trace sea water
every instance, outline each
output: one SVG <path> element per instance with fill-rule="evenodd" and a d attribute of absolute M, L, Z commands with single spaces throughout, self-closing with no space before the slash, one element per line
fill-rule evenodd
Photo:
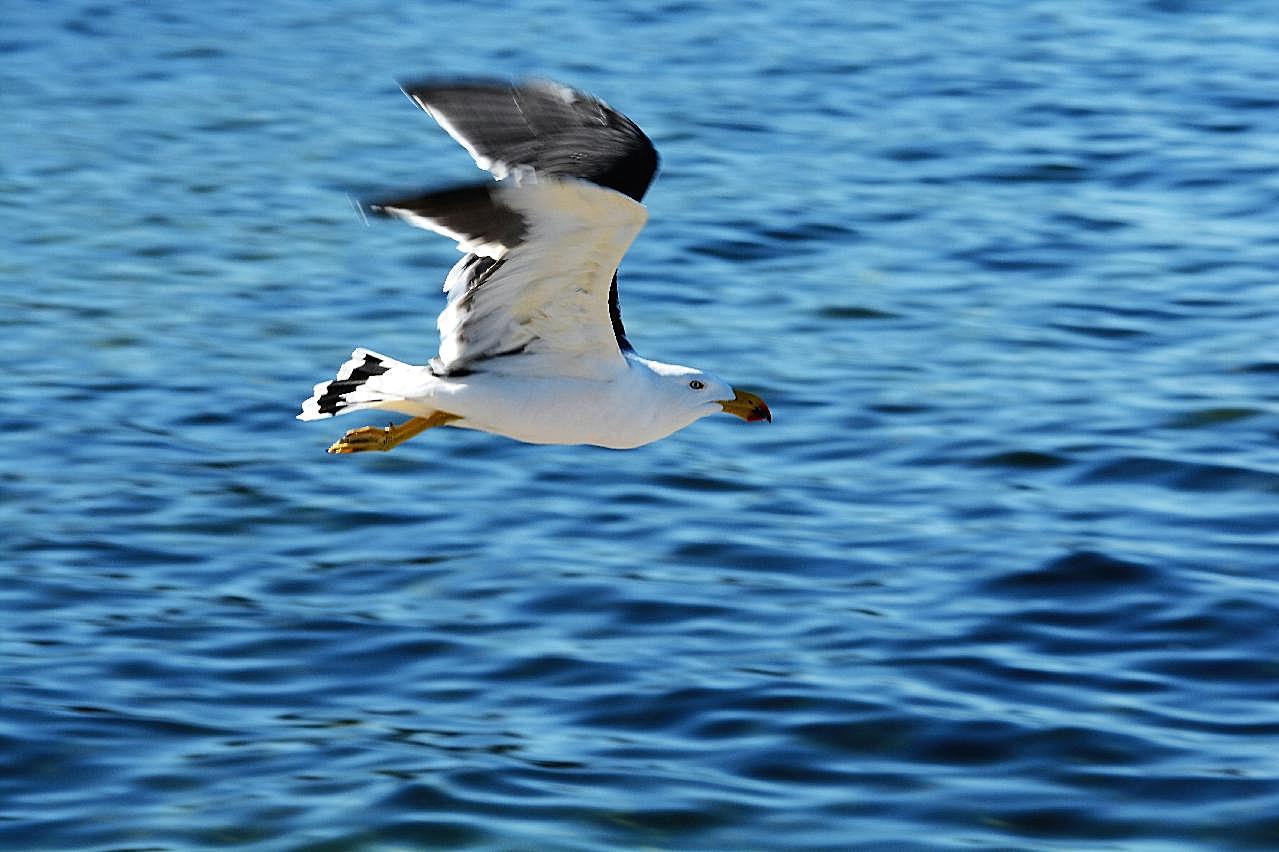
<path fill-rule="evenodd" d="M 1042 0 L 1038 2 L 401 2 L 139 3 L 4 0 L 0 14 L 0 354 L 6 367 L 0 419 L 0 847 L 17 850 L 1279 849 L 1279 12 L 1273 2 Z M 434 353 L 440 282 L 456 255 L 447 239 L 357 215 L 351 197 L 484 179 L 465 153 L 399 92 L 395 81 L 428 76 L 552 77 L 596 93 L 641 124 L 664 157 L 646 228 L 622 266 L 622 300 L 629 334 L 641 354 L 712 370 L 769 400 L 771 426 L 714 417 L 640 451 L 528 446 L 464 430 L 434 430 L 385 455 L 327 457 L 330 441 L 374 417 L 299 424 L 297 405 L 359 345 L 421 364 Z"/>

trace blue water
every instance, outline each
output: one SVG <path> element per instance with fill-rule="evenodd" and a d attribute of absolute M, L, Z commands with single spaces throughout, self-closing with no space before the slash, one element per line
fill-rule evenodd
<path fill-rule="evenodd" d="M 6 366 L 0 413 L 0 848 L 19 850 L 820 850 L 860 849 L 1141 850 L 1279 849 L 1279 16 L 1272 2 L 1045 0 L 1038 2 L 475 3 L 323 2 L 80 3 L 4 1 L 0 15 L 0 356 Z M 640 352 L 715 370 L 770 401 L 771 427 L 717 417 L 636 452 L 527 446 L 476 433 L 439 429 L 382 456 L 329 457 L 323 448 L 360 418 L 299 424 L 297 404 L 359 344 L 408 360 L 429 358 L 451 243 L 391 222 L 362 223 L 347 196 L 480 179 L 468 156 L 397 92 L 395 77 L 542 74 L 594 91 L 640 122 L 665 156 L 647 228 L 624 265 L 623 306 Z"/>

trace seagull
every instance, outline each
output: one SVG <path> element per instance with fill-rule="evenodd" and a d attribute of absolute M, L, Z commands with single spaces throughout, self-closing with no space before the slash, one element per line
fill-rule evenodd
<path fill-rule="evenodd" d="M 656 173 L 659 159 L 653 144 L 635 123 L 589 94 L 549 81 L 425 81 L 404 85 L 402 90 L 497 180 L 362 204 L 368 215 L 396 218 L 455 240 L 463 256 L 445 278 L 446 308 L 438 315 L 439 351 L 426 365 L 414 365 L 359 347 L 332 380 L 317 384 L 297 419 L 310 421 L 372 408 L 411 416 L 405 423 L 352 429 L 327 449 L 330 454 L 387 451 L 430 428 L 446 426 L 477 430 L 535 444 L 588 445 L 625 450 L 660 440 L 710 414 L 725 412 L 750 422 L 773 419 L 765 401 L 709 372 L 640 357 L 627 338 L 619 308 L 616 268 L 648 217 L 641 200 Z"/>

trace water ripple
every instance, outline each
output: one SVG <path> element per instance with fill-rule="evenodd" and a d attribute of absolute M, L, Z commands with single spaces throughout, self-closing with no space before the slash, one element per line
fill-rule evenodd
<path fill-rule="evenodd" d="M 682 0 L 641 8 L 473 3 L 423 59 L 424 21 L 440 12 L 287 1 L 255 7 L 9 4 L 0 45 L 0 84 L 9 121 L 0 180 L 10 248 L 0 260 L 0 353 L 11 367 L 0 425 L 0 524 L 6 532 L 0 658 L 0 847 L 19 849 L 1118 849 L 1279 848 L 1278 528 L 1274 332 L 1279 121 L 1272 81 L 1279 35 L 1266 4 L 972 2 L 958 15 L 933 3 L 722 6 Z M 295 402 L 356 344 L 417 360 L 430 356 L 450 246 L 404 229 L 365 225 L 346 199 L 370 188 L 460 183 L 476 176 L 469 159 L 396 93 L 394 78 L 426 73 L 544 75 L 591 88 L 639 120 L 663 152 L 648 223 L 622 270 L 627 326 L 643 353 L 710 367 L 765 395 L 778 417 L 765 429 L 714 418 L 633 453 L 528 446 L 442 429 L 378 458 L 333 459 L 323 449 L 347 424 L 297 424 Z"/>

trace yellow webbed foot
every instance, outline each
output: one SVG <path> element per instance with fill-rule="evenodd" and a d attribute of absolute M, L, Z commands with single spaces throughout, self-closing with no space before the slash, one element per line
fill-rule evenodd
<path fill-rule="evenodd" d="M 338 440 L 328 447 L 327 452 L 331 454 L 345 454 L 370 451 L 386 451 L 392 448 L 391 434 L 394 427 L 389 425 L 385 427 L 366 426 L 348 431 Z"/>
<path fill-rule="evenodd" d="M 373 451 L 388 451 L 409 439 L 428 429 L 443 425 L 459 418 L 446 412 L 435 412 L 427 417 L 415 417 L 399 425 L 394 424 L 383 427 L 367 426 L 350 430 L 341 438 L 330 446 L 326 452 L 332 454 L 346 454 Z"/>

